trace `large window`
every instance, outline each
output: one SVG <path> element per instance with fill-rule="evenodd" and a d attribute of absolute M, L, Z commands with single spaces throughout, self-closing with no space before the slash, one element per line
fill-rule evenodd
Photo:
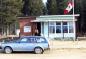
<path fill-rule="evenodd" d="M 56 22 L 56 33 L 61 33 L 61 22 Z"/>
<path fill-rule="evenodd" d="M 49 33 L 73 33 L 73 23 L 71 22 L 49 22 Z"/>
<path fill-rule="evenodd" d="M 69 33 L 73 33 L 73 23 L 71 22 L 69 22 Z"/>
<path fill-rule="evenodd" d="M 49 33 L 55 33 L 55 26 L 49 26 Z"/>
<path fill-rule="evenodd" d="M 61 22 L 49 22 L 49 33 L 61 33 Z"/>
<path fill-rule="evenodd" d="M 49 33 L 55 33 L 55 22 L 49 22 Z"/>
<path fill-rule="evenodd" d="M 62 26 L 63 24 L 63 31 L 64 33 L 68 33 L 68 23 L 67 22 L 63 22 Z"/>

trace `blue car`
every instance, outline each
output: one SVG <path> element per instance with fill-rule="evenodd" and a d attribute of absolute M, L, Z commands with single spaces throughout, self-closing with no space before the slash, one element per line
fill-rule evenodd
<path fill-rule="evenodd" d="M 49 44 L 46 38 L 38 36 L 26 36 L 22 37 L 16 40 L 14 40 L 7 42 L 2 43 L 1 46 L 2 50 L 6 53 L 8 53 L 8 54 L 13 52 L 14 51 L 33 51 L 37 54 L 41 54 L 45 51 L 43 50 L 49 49 Z"/>

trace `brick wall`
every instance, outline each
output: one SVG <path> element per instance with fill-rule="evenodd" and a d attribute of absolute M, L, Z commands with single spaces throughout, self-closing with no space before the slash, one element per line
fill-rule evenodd
<path fill-rule="evenodd" d="M 34 35 L 35 30 L 36 26 L 36 23 L 32 22 L 31 21 L 31 20 L 35 20 L 37 18 L 33 17 L 19 17 L 19 21 L 20 31 L 20 35 L 23 36 L 23 35 L 26 36 Z M 24 26 L 31 26 L 31 32 L 24 32 Z"/>

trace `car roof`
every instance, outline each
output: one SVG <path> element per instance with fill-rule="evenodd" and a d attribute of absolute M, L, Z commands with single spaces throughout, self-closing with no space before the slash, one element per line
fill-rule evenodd
<path fill-rule="evenodd" d="M 44 38 L 46 37 L 38 36 L 23 36 L 20 38 L 25 37 L 39 37 Z"/>

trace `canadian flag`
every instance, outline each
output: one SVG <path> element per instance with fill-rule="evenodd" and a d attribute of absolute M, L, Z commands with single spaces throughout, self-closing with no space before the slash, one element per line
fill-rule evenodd
<path fill-rule="evenodd" d="M 73 3 L 71 2 L 69 2 L 67 7 L 64 11 L 64 14 L 68 14 L 70 12 L 73 7 Z"/>

